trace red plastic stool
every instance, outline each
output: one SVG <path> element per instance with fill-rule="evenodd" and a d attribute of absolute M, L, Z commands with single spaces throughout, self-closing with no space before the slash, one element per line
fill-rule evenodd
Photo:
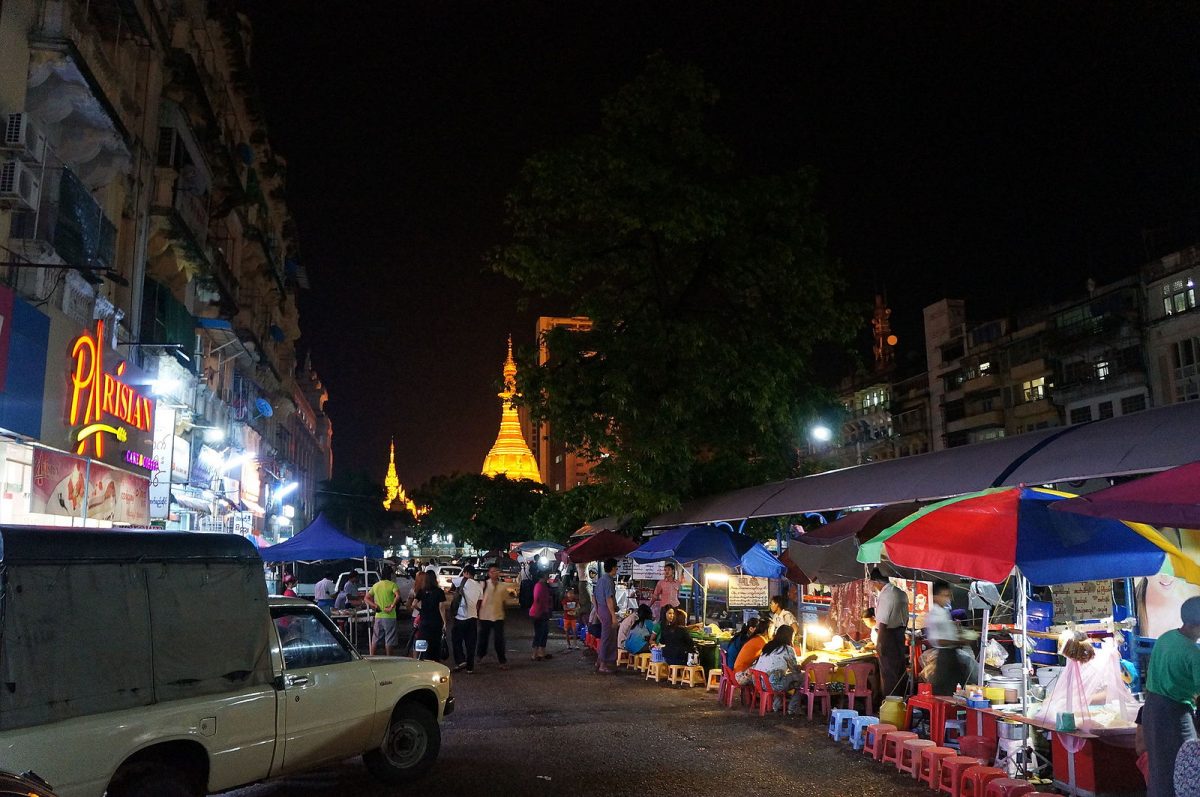
<path fill-rule="evenodd" d="M 941 759 L 938 771 L 936 791 L 948 794 L 952 797 L 959 797 L 964 773 L 970 768 L 979 766 L 978 759 L 968 756 L 957 755 L 946 757 Z"/>
<path fill-rule="evenodd" d="M 951 748 L 934 746 L 922 749 L 920 753 L 920 766 L 915 772 L 917 780 L 924 783 L 930 788 L 936 790 L 940 766 L 942 759 L 958 755 L 957 751 Z"/>
<path fill-rule="evenodd" d="M 925 749 L 937 747 L 932 741 L 917 738 L 904 741 L 901 747 L 900 756 L 896 765 L 899 772 L 908 774 L 915 779 L 918 777 L 918 771 L 921 765 L 921 752 Z"/>
<path fill-rule="evenodd" d="M 1022 797 L 1033 792 L 1033 786 L 1027 781 L 1003 777 L 988 782 L 984 793 L 986 797 Z"/>
<path fill-rule="evenodd" d="M 878 723 L 864 728 L 862 753 L 869 756 L 877 760 L 881 759 L 883 748 L 883 742 L 887 735 L 898 730 L 894 724 Z"/>
<path fill-rule="evenodd" d="M 986 765 L 991 765 L 994 761 L 997 748 L 997 740 L 981 736 L 970 735 L 960 737 L 958 741 L 960 754 L 978 759 Z"/>
<path fill-rule="evenodd" d="M 940 744 L 944 734 L 943 726 L 945 721 L 946 705 L 943 701 L 934 698 L 932 694 L 923 692 L 909 697 L 906 703 L 906 727 L 911 729 L 913 725 L 912 717 L 914 709 L 924 710 L 928 716 L 929 738 Z"/>
<path fill-rule="evenodd" d="M 898 767 L 901 756 L 903 752 L 903 745 L 905 741 L 918 739 L 917 734 L 905 731 L 898 731 L 887 734 L 883 741 L 883 752 L 880 761 L 885 764 L 890 763 Z"/>
<path fill-rule="evenodd" d="M 963 773 L 960 789 L 960 797 L 985 797 L 986 786 L 994 780 L 1006 777 L 1006 772 L 999 768 L 987 766 L 975 766 L 969 768 Z"/>

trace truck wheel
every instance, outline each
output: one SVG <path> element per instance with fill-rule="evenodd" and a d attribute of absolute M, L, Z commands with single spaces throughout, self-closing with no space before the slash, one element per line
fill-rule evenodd
<path fill-rule="evenodd" d="M 198 797 L 202 794 L 184 772 L 159 765 L 139 766 L 135 769 L 126 773 L 119 773 L 107 791 L 107 797 Z"/>
<path fill-rule="evenodd" d="M 402 703 L 395 711 L 381 746 L 364 754 L 364 762 L 371 775 L 388 785 L 399 785 L 425 774 L 436 759 L 440 748 L 440 727 L 435 717 L 424 707 L 415 703 Z"/>

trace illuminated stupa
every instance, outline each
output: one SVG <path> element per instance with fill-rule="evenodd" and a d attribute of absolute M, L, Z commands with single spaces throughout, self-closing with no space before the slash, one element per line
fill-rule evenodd
<path fill-rule="evenodd" d="M 397 509 L 406 509 L 416 517 L 424 513 L 407 495 L 405 490 L 399 481 L 394 460 L 394 439 L 390 442 L 389 451 L 389 464 L 384 483 L 386 491 L 386 497 L 382 504 L 385 510 L 391 509 L 394 503 Z"/>
<path fill-rule="evenodd" d="M 540 483 L 541 479 L 537 463 L 522 433 L 517 410 L 511 401 L 516 395 L 516 380 L 517 368 L 512 355 L 511 335 L 508 341 L 508 352 L 504 367 L 504 390 L 498 394 L 502 401 L 502 416 L 498 435 L 483 464 L 482 474 L 491 477 L 503 475 L 512 480 L 527 479 Z"/>

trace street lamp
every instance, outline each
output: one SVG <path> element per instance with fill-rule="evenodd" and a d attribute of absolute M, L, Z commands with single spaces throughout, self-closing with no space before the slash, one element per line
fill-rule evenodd
<path fill-rule="evenodd" d="M 190 427 L 193 431 L 198 429 L 204 431 L 204 438 L 205 442 L 219 443 L 224 441 L 226 437 L 226 432 L 223 427 L 215 426 L 198 426 L 194 425 Z"/>
<path fill-rule="evenodd" d="M 831 429 L 822 423 L 818 423 L 808 429 L 810 438 L 816 442 L 822 443 L 829 442 L 832 438 L 833 434 Z"/>

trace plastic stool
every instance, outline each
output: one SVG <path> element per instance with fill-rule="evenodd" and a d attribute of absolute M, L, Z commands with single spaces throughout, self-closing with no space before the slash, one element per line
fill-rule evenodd
<path fill-rule="evenodd" d="M 987 784 L 993 780 L 1006 777 L 1006 771 L 995 767 L 977 765 L 969 768 L 963 773 L 960 789 L 960 797 L 984 797 Z"/>
<path fill-rule="evenodd" d="M 862 750 L 865 755 L 869 755 L 877 761 L 882 757 L 883 744 L 888 734 L 897 732 L 896 725 L 885 723 L 876 723 L 864 728 L 863 745 Z"/>
<path fill-rule="evenodd" d="M 708 670 L 706 686 L 705 692 L 719 690 L 720 682 L 722 672 L 720 668 Z"/>
<path fill-rule="evenodd" d="M 897 771 L 908 774 L 915 779 L 918 777 L 917 773 L 921 764 L 921 754 L 922 750 L 937 747 L 932 741 L 917 738 L 905 740 L 901 746 L 900 756 L 896 764 Z"/>
<path fill-rule="evenodd" d="M 966 720 L 958 719 L 947 719 L 944 724 L 942 744 L 944 746 L 958 748 L 958 739 L 966 734 Z"/>
<path fill-rule="evenodd" d="M 995 758 L 998 743 L 997 739 L 971 735 L 959 737 L 958 744 L 960 754 L 978 759 L 986 765 L 991 765 Z"/>
<path fill-rule="evenodd" d="M 635 654 L 634 658 L 633 669 L 639 672 L 645 672 L 647 669 L 651 660 L 651 654 L 646 653 Z"/>
<path fill-rule="evenodd" d="M 830 711 L 830 717 L 827 729 L 828 735 L 835 741 L 841 741 L 850 739 L 852 731 L 851 721 L 858 716 L 858 711 L 850 709 L 834 709 Z"/>
<path fill-rule="evenodd" d="M 669 665 L 665 662 L 658 662 L 648 661 L 646 671 L 646 679 L 658 682 L 668 678 L 669 674 Z"/>
<path fill-rule="evenodd" d="M 677 683 L 690 687 L 705 685 L 705 669 L 699 665 L 688 665 L 683 668 L 683 672 Z"/>
<path fill-rule="evenodd" d="M 918 739 L 917 734 L 906 731 L 897 731 L 887 734 L 883 741 L 883 752 L 882 756 L 879 760 L 885 764 L 891 763 L 898 768 L 901 757 L 903 753 L 903 744 L 910 739 Z"/>
<path fill-rule="evenodd" d="M 867 715 L 861 715 L 851 719 L 851 725 L 852 729 L 850 739 L 853 750 L 862 750 L 864 743 L 865 729 L 869 726 L 875 725 L 879 723 L 879 718 Z"/>
<path fill-rule="evenodd" d="M 917 780 L 925 784 L 931 789 L 936 789 L 941 760 L 958 755 L 952 748 L 935 746 L 922 749 L 920 753 L 920 765 L 914 772 Z"/>
<path fill-rule="evenodd" d="M 956 755 L 942 758 L 939 766 L 936 789 L 939 793 L 943 792 L 954 797 L 960 797 L 960 790 L 964 773 L 970 768 L 979 766 L 977 759 L 969 756 Z"/>
<path fill-rule="evenodd" d="M 632 658 L 631 654 L 626 650 L 618 650 L 616 665 L 618 667 L 629 664 Z"/>
<path fill-rule="evenodd" d="M 682 684 L 685 678 L 686 665 L 668 665 L 668 682 L 673 685 Z"/>
<path fill-rule="evenodd" d="M 985 797 L 1022 797 L 1033 792 L 1033 786 L 1027 781 L 1004 777 L 988 781 L 985 791 Z"/>

